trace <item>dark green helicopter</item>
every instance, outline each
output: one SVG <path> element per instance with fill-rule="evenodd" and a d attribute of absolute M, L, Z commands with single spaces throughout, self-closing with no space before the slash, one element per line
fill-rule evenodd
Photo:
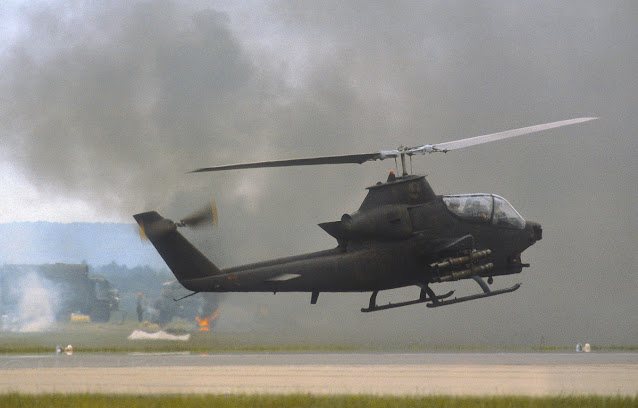
<path fill-rule="evenodd" d="M 402 173 L 399 178 L 391 172 L 386 182 L 369 187 L 367 195 L 357 212 L 343 215 L 340 221 L 321 223 L 320 227 L 337 240 L 338 246 L 333 249 L 224 269 L 219 269 L 176 230 L 179 226 L 196 226 L 217 219 L 216 209 L 205 213 L 201 212 L 177 222 L 166 219 L 153 211 L 134 215 L 135 220 L 182 285 L 195 293 L 204 292 L 311 292 L 311 304 L 316 304 L 320 292 L 372 292 L 368 307 L 361 312 L 371 312 L 421 303 L 436 307 L 513 292 L 521 285 L 491 291 L 483 277 L 492 285 L 494 276 L 515 274 L 530 266 L 521 261 L 521 253 L 543 237 L 539 222 L 525 221 L 504 198 L 493 194 L 436 195 L 424 176 L 408 175 L 405 156 L 448 151 L 596 119 L 589 117 L 565 120 L 448 142 L 372 153 L 270 161 L 201 168 L 192 172 L 308 165 L 355 163 L 393 158 L 401 160 Z M 453 291 L 437 296 L 430 287 L 432 283 L 455 281 L 472 278 L 482 289 L 477 294 L 452 298 Z M 392 304 L 376 305 L 378 291 L 413 285 L 421 289 L 417 299 Z"/>

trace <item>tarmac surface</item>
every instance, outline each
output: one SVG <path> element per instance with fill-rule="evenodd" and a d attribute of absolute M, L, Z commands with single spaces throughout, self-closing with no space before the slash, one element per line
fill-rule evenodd
<path fill-rule="evenodd" d="M 559 395 L 638 395 L 638 353 L 573 353 L 300 353 L 242 354 L 134 354 L 11 355 L 0 356 L 0 393 L 14 392 L 29 393 L 76 393 L 81 392 L 162 394 L 171 393 L 278 393 L 409 395 L 522 395 L 536 396 Z"/>

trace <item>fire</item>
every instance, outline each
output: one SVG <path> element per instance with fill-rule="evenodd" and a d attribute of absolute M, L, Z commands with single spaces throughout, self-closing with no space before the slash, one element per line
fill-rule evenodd
<path fill-rule="evenodd" d="M 210 327 L 212 322 L 219 316 L 219 311 L 215 311 L 215 313 L 208 317 L 204 318 L 196 317 L 196 321 L 197 321 L 199 327 L 199 331 L 202 332 L 206 331 L 206 332 L 210 331 Z"/>

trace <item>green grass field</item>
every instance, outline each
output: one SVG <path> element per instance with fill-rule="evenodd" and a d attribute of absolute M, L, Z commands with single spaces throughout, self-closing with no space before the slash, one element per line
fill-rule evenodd
<path fill-rule="evenodd" d="M 469 408 L 529 408 L 542 407 L 569 408 L 573 407 L 586 408 L 619 408 L 638 407 L 638 397 L 598 397 L 594 396 L 576 397 L 555 397 L 539 398 L 517 397 L 448 397 L 444 396 L 420 397 L 334 396 L 292 395 L 283 396 L 247 395 L 217 396 L 213 395 L 193 396 L 180 396 L 168 395 L 149 396 L 137 395 L 115 396 L 94 394 L 80 395 L 47 395 L 37 396 L 18 394 L 0 395 L 0 404 L 3 408 L 26 407 L 107 407 L 111 408 L 124 407 L 130 408 L 145 407 L 167 408 L 188 407 L 201 407 L 205 406 L 224 408 L 261 407 L 267 408 L 308 407 L 328 407 L 332 408 L 347 407 L 372 407 L 376 408 L 395 407 L 408 408 L 412 407 Z"/>
<path fill-rule="evenodd" d="M 159 340 L 129 340 L 128 336 L 135 330 L 142 329 L 152 332 L 155 328 L 144 326 L 132 321 L 128 321 L 122 324 L 76 324 L 70 323 L 60 324 L 56 330 L 38 333 L 20 333 L 6 332 L 0 333 L 0 354 L 16 354 L 49 353 L 54 352 L 57 345 L 65 346 L 71 344 L 75 352 L 220 352 L 243 351 L 259 352 L 268 351 L 336 351 L 359 350 L 363 347 L 351 345 L 342 345 L 318 342 L 291 340 L 282 335 L 258 333 L 228 333 L 187 331 L 192 335 L 188 341 Z M 163 329 L 174 334 L 183 334 L 188 332 L 178 323 Z"/>
<path fill-rule="evenodd" d="M 174 334 L 183 334 L 188 332 L 192 335 L 188 341 L 155 340 L 129 340 L 128 336 L 136 329 L 158 329 L 141 325 L 135 321 L 125 321 L 121 324 L 109 323 L 61 323 L 55 330 L 37 333 L 0 332 L 0 354 L 16 354 L 53 353 L 57 345 L 65 346 L 71 344 L 76 352 L 215 352 L 332 351 L 491 351 L 572 351 L 574 346 L 551 346 L 520 348 L 497 346 L 490 347 L 484 346 L 450 345 L 417 346 L 408 344 L 396 343 L 388 345 L 353 343 L 342 342 L 338 343 L 318 339 L 314 336 L 282 331 L 230 333 L 226 332 L 195 332 L 191 322 L 177 321 L 163 329 Z M 595 347 L 596 351 L 638 351 L 638 346 L 632 347 Z"/>

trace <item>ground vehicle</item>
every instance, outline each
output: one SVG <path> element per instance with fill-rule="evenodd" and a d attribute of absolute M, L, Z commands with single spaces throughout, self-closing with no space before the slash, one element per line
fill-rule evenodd
<path fill-rule="evenodd" d="M 38 292 L 30 294 L 37 297 L 45 294 L 50 297 L 50 303 L 57 321 L 68 319 L 71 313 L 88 314 L 93 322 L 105 322 L 109 320 L 112 312 L 119 309 L 119 298 L 117 289 L 113 288 L 109 281 L 100 276 L 89 276 L 89 267 L 84 264 L 69 264 L 58 263 L 38 265 L 5 265 L 0 268 L 0 306 L 2 315 L 9 315 L 14 313 L 27 292 Z"/>

